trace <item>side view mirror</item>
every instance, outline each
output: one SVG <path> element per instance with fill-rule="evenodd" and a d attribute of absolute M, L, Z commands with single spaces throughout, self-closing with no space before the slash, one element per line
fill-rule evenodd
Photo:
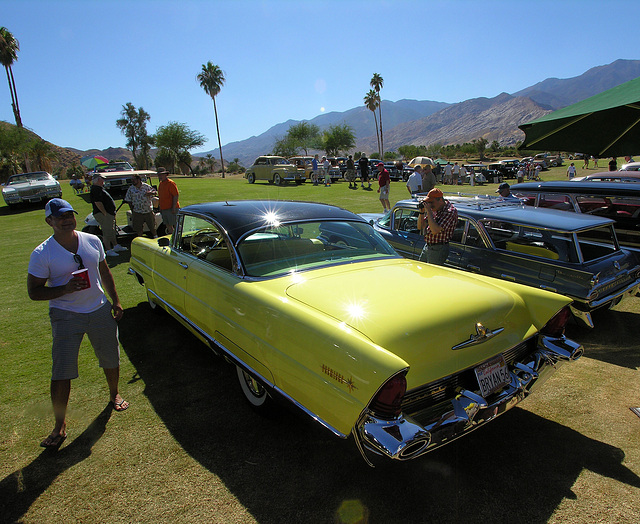
<path fill-rule="evenodd" d="M 169 247 L 171 243 L 170 239 L 166 237 L 162 237 L 158 239 L 158 245 L 161 247 Z"/>

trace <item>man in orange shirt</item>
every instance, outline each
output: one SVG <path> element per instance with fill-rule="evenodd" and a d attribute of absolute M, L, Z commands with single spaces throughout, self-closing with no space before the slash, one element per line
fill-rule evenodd
<path fill-rule="evenodd" d="M 162 216 L 162 220 L 166 227 L 167 234 L 172 234 L 176 223 L 176 215 L 180 206 L 178 200 L 179 192 L 176 183 L 168 177 L 168 172 L 161 166 L 157 172 L 160 182 L 158 188 L 159 207 Z"/>

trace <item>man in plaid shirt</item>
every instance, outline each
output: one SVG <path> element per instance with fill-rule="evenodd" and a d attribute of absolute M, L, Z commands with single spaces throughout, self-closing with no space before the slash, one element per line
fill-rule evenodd
<path fill-rule="evenodd" d="M 458 214 L 456 209 L 449 201 L 444 199 L 441 189 L 434 188 L 429 191 L 426 198 L 419 203 L 418 227 L 422 232 L 426 226 L 425 237 L 425 245 L 419 260 L 436 265 L 443 265 L 449 253 L 449 242 L 455 230 L 458 219 Z"/>

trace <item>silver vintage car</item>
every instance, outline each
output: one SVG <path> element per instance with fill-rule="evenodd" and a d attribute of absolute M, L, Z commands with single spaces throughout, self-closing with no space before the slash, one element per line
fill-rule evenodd
<path fill-rule="evenodd" d="M 14 206 L 24 203 L 32 203 L 45 202 L 53 198 L 62 197 L 62 192 L 60 183 L 51 176 L 48 172 L 42 171 L 12 175 L 2 189 L 2 195 L 7 205 Z"/>
<path fill-rule="evenodd" d="M 494 197 L 474 197 L 444 196 L 455 205 L 458 212 L 458 223 L 450 244 L 450 250 L 446 265 L 559 293 L 573 299 L 571 309 L 576 319 L 583 325 L 593 328 L 592 310 L 617 305 L 623 298 L 637 293 L 640 285 L 640 264 L 635 252 L 620 248 L 611 219 L 601 217 L 528 207 L 516 202 L 502 201 Z M 389 214 L 382 215 L 361 215 L 371 221 L 377 231 L 404 257 L 419 259 L 424 245 L 424 238 L 417 229 L 418 199 L 398 201 Z"/>

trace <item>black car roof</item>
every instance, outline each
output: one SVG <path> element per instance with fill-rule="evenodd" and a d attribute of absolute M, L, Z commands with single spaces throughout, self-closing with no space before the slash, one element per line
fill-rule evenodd
<path fill-rule="evenodd" d="M 226 231 L 234 244 L 247 233 L 255 229 L 278 223 L 307 222 L 325 220 L 336 221 L 340 220 L 366 222 L 363 218 L 349 211 L 329 204 L 293 201 L 257 200 L 240 200 L 194 204 L 181 209 L 181 213 L 195 214 L 210 218 L 218 222 Z"/>
<path fill-rule="evenodd" d="M 531 182 L 512 185 L 510 189 L 514 193 L 521 192 L 545 192 L 599 195 L 634 196 L 640 196 L 640 185 L 636 185 L 622 182 L 607 182 L 603 181 L 595 183 L 586 181 L 548 181 L 546 182 Z"/>
<path fill-rule="evenodd" d="M 458 211 L 459 215 L 473 218 L 478 221 L 489 219 L 501 220 L 527 226 L 565 232 L 576 232 L 614 223 L 615 221 L 607 218 L 563 211 L 525 206 L 516 202 L 506 202 L 494 197 L 469 198 L 465 197 L 451 197 L 445 194 L 445 199 L 451 201 Z M 403 200 L 396 204 L 417 207 L 417 200 Z"/>

